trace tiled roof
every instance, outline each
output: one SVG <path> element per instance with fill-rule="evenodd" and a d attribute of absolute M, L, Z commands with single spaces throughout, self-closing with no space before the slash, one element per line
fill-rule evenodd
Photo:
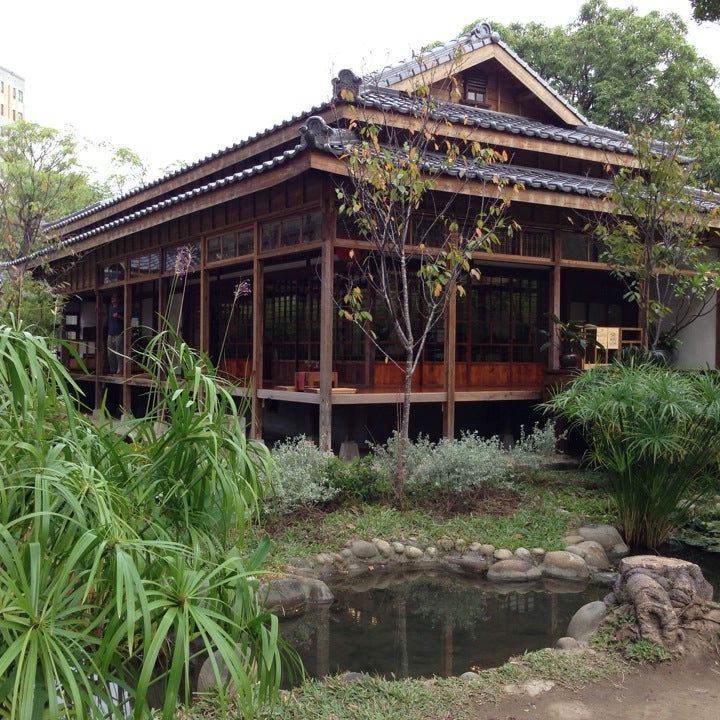
<path fill-rule="evenodd" d="M 369 75 L 363 78 L 365 84 L 387 87 L 406 79 L 414 77 L 435 67 L 451 61 L 458 56 L 491 44 L 496 44 L 502 48 L 553 95 L 561 103 L 587 125 L 591 124 L 589 120 L 508 46 L 501 40 L 499 34 L 493 30 L 488 23 L 479 23 L 469 33 L 460 36 L 449 43 L 429 50 L 412 59 L 384 69 L 375 75 Z"/>
<path fill-rule="evenodd" d="M 244 147 L 258 140 L 292 124 L 303 120 L 310 116 L 327 110 L 331 107 L 330 103 L 324 103 L 263 130 L 239 142 L 208 155 L 188 165 L 168 172 L 159 177 L 112 197 L 93 204 L 75 212 L 44 225 L 46 231 L 56 230 L 75 221 L 89 216 L 100 210 L 109 207 L 144 191 L 152 188 L 221 157 Z"/>
<path fill-rule="evenodd" d="M 632 147 L 627 136 L 623 133 L 593 126 L 582 125 L 566 128 L 523 117 L 481 108 L 449 102 L 434 101 L 429 111 L 430 119 L 443 120 L 472 127 L 489 129 L 513 134 L 552 140 L 565 143 L 627 154 L 632 153 Z M 412 115 L 427 107 L 427 102 L 410 96 L 406 93 L 390 89 L 374 88 L 363 85 L 353 102 L 362 106 L 397 112 L 406 115 Z"/>
<path fill-rule="evenodd" d="M 223 178 L 205 184 L 144 207 L 140 210 L 135 211 L 81 233 L 69 236 L 56 244 L 44 247 L 27 256 L 9 261 L 0 262 L 0 268 L 8 267 L 37 259 L 56 251 L 64 249 L 111 229 L 121 226 L 169 207 L 250 178 L 277 167 L 294 158 L 306 147 L 304 142 L 300 142 L 291 149 L 271 159 Z"/>

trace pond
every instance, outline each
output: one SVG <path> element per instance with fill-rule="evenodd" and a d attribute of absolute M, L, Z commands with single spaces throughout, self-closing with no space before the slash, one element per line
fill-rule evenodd
<path fill-rule="evenodd" d="M 572 615 L 584 604 L 604 597 L 610 588 L 547 581 L 525 586 L 504 586 L 444 573 L 427 573 L 379 575 L 330 585 L 336 599 L 332 606 L 314 610 L 299 618 L 281 622 L 281 633 L 299 653 L 309 676 L 318 677 L 346 672 L 363 672 L 389 678 L 447 676 L 459 675 L 468 670 L 499 666 L 512 656 L 525 652 L 553 646 L 558 638 L 565 636 Z M 661 554 L 679 557 L 699 564 L 705 576 L 714 586 L 716 598 L 720 595 L 720 554 L 713 554 L 677 544 L 663 547 Z"/>
<path fill-rule="evenodd" d="M 608 588 L 554 582 L 511 587 L 494 585 L 480 579 L 467 579 L 453 575 L 424 573 L 408 575 L 386 575 L 330 586 L 337 599 L 332 606 L 318 609 L 299 618 L 281 622 L 281 633 L 299 652 L 309 676 L 318 677 L 350 671 L 368 673 L 389 678 L 447 676 L 458 675 L 471 669 L 498 666 L 514 655 L 551 646 L 566 633 L 568 623 L 577 609 L 586 603 L 603 598 Z"/>

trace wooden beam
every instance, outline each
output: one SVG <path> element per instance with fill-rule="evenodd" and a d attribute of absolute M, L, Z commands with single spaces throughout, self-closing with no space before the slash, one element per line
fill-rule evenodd
<path fill-rule="evenodd" d="M 556 140 L 535 138 L 522 135 L 466 125 L 459 123 L 439 123 L 435 131 L 438 137 L 445 137 L 466 142 L 476 142 L 497 147 L 519 150 L 525 150 L 539 153 L 615 166 L 639 167 L 639 162 L 636 156 L 597 148 L 587 147 Z M 418 129 L 419 121 L 415 118 L 397 113 L 391 114 L 370 108 L 358 108 L 352 105 L 345 105 L 338 108 L 339 116 L 345 119 L 385 125 L 407 130 Z"/>
<path fill-rule="evenodd" d="M 334 314 L 333 307 L 334 261 L 335 217 L 335 208 L 331 193 L 332 189 L 328 182 L 323 199 L 323 244 L 321 252 L 320 328 L 320 370 L 319 444 L 320 450 L 332 450 L 332 376 L 333 354 L 333 322 Z"/>
<path fill-rule="evenodd" d="M 455 400 L 456 378 L 456 347 L 457 325 L 457 293 L 454 283 L 447 291 L 449 295 L 445 318 L 444 349 L 445 389 L 447 397 L 443 407 L 443 436 L 454 440 L 455 434 Z"/>
<path fill-rule="evenodd" d="M 200 272 L 200 349 L 201 353 L 209 353 L 210 337 L 209 339 L 210 326 L 210 308 L 209 285 L 209 271 L 204 268 L 204 262 Z"/>
<path fill-rule="evenodd" d="M 104 351 L 105 345 L 103 328 L 102 324 L 103 320 L 103 309 L 102 296 L 99 289 L 98 274 L 96 271 L 94 284 L 95 290 L 95 318 L 96 322 L 95 333 L 95 387 L 94 410 L 99 410 L 101 403 L 100 398 L 101 390 L 101 386 L 99 378 L 104 369 Z"/>
<path fill-rule="evenodd" d="M 253 326 L 252 367 L 253 376 L 251 402 L 251 438 L 259 441 L 262 437 L 262 399 L 260 393 L 263 386 L 264 344 L 264 261 L 256 256 L 253 263 L 253 312 L 252 316 Z M 258 234 L 258 227 L 256 223 L 255 232 L 255 248 L 257 248 Z"/>

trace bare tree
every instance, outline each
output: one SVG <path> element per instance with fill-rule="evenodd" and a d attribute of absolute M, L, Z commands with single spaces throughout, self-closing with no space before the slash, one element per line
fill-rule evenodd
<path fill-rule="evenodd" d="M 492 167 L 507 160 L 505 154 L 475 142 L 453 139 L 443 132 L 448 124 L 438 110 L 439 102 L 430 91 L 430 84 L 422 74 L 407 101 L 406 114 L 413 118 L 407 129 L 400 126 L 393 112 L 362 104 L 361 79 L 344 70 L 334 84 L 337 98 L 353 108 L 353 118 L 343 133 L 341 157 L 346 167 L 348 178 L 337 187 L 341 215 L 353 228 L 365 249 L 351 253 L 344 294 L 339 301 L 339 315 L 362 329 L 383 356 L 403 373 L 403 397 L 399 421 L 395 491 L 401 497 L 406 479 L 412 382 L 431 331 L 441 322 L 452 294 L 464 294 L 464 276 L 480 277 L 473 263 L 476 252 L 489 251 L 499 242 L 499 233 L 512 233 L 518 227 L 505 219 L 506 200 L 502 181 Z M 386 339 L 377 336 L 374 319 L 381 308 L 394 341 L 401 353 L 389 352 Z M 474 193 L 473 201 L 461 193 L 463 183 L 484 187 L 484 193 Z M 446 81 L 446 94 L 451 98 L 458 85 L 452 74 Z"/>

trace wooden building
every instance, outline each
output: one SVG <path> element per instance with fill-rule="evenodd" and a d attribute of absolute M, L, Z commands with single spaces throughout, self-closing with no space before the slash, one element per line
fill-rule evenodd
<path fill-rule="evenodd" d="M 503 433 L 525 417 L 558 367 L 558 352 L 541 353 L 539 331 L 548 326 L 548 313 L 610 329 L 622 342 L 637 342 L 637 309 L 623 300 L 624 290 L 600 261 L 594 241 L 578 229 L 577 214 L 606 211 L 612 172 L 637 163 L 625 134 L 592 124 L 500 40 L 485 23 L 466 35 L 423 56 L 363 80 L 344 70 L 334 82 L 334 99 L 222 151 L 140 187 L 51 223 L 46 230 L 60 237 L 60 243 L 30 259 L 39 266 L 49 266 L 69 288 L 65 327 L 69 338 L 76 340 L 91 376 L 73 370 L 90 401 L 97 405 L 104 395 L 112 407 L 129 411 L 143 403 L 149 382 L 132 359 L 158 325 L 158 314 L 167 315 L 189 343 L 208 354 L 235 382 L 237 395 L 252 396 L 251 432 L 255 438 L 304 433 L 336 447 L 343 439 L 383 439 L 394 423 L 401 373 L 377 354 L 358 329 L 336 316 L 334 277 L 351 250 L 364 244 L 338 217 L 335 186 L 348 171 L 342 157 L 342 129 L 358 114 L 412 130 L 416 100 L 411 91 L 419 79 L 431 86 L 442 133 L 506 150 L 509 163 L 479 170 L 472 178 L 437 177 L 437 192 L 455 192 L 467 198 L 493 196 L 499 191 L 489 176 L 501 173 L 515 197 L 510 210 L 523 231 L 476 259 L 482 277 L 467 283 L 467 297 L 452 301 L 444 324 L 430 337 L 414 382 L 415 428 L 449 436 L 476 425 Z M 124 360 L 120 374 L 108 374 L 106 344 L 108 304 L 112 293 L 121 297 Z M 695 364 L 715 364 L 715 314 L 689 343 Z M 252 293 L 236 296 L 238 283 L 249 281 Z M 188 271 L 177 275 L 179 249 Z M 456 96 L 448 93 L 448 76 L 453 72 Z"/>

